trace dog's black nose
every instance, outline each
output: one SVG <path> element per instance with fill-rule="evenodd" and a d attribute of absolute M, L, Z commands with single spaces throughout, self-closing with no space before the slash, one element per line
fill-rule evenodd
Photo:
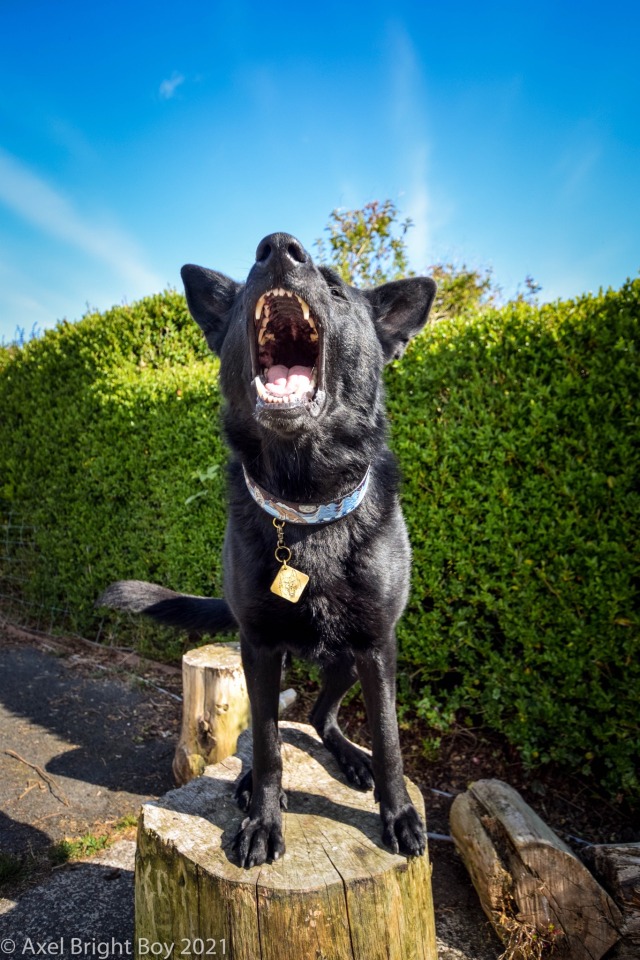
<path fill-rule="evenodd" d="M 274 233 L 264 238 L 258 246 L 256 253 L 256 263 L 259 267 L 270 268 L 278 266 L 284 271 L 288 271 L 308 262 L 310 258 L 303 246 L 293 236 L 283 233 Z"/>

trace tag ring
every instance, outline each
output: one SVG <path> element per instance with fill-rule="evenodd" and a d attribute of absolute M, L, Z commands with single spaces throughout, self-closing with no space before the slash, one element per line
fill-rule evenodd
<path fill-rule="evenodd" d="M 287 566 L 288 562 L 291 558 L 291 550 L 285 545 L 279 545 L 276 549 L 274 553 L 275 557 L 278 562 L 283 564 L 283 566 Z"/>

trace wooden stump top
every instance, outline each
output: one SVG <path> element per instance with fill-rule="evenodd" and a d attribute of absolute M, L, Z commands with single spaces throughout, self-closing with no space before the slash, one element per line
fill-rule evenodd
<path fill-rule="evenodd" d="M 217 669 L 242 670 L 242 665 L 238 643 L 223 644 L 219 643 L 205 645 L 188 650 L 183 655 L 183 662 L 190 666 L 206 668 L 214 662 Z"/>
<path fill-rule="evenodd" d="M 229 880 L 255 886 L 257 881 L 274 889 L 309 889 L 347 875 L 367 876 L 408 864 L 407 858 L 390 852 L 382 842 L 379 812 L 371 791 L 359 791 L 349 785 L 311 726 L 281 721 L 283 769 L 283 787 L 288 797 L 288 811 L 283 813 L 283 830 L 287 852 L 282 860 L 246 870 L 231 863 L 231 844 L 244 817 L 233 796 L 235 784 L 242 772 L 251 767 L 251 730 L 241 733 L 236 754 L 205 770 L 203 775 L 181 788 L 169 792 L 160 800 L 144 804 L 142 814 L 146 828 L 158 832 L 197 864 Z M 424 802 L 418 787 L 406 779 L 411 799 L 424 817 Z"/>
<path fill-rule="evenodd" d="M 371 960 L 380 957 L 402 960 L 436 960 L 436 950 L 428 856 L 412 859 L 392 853 L 382 844 L 380 816 L 371 791 L 363 792 L 350 787 L 311 726 L 281 722 L 284 788 L 288 797 L 288 811 L 282 814 L 286 853 L 281 860 L 244 870 L 231 862 L 231 845 L 243 818 L 233 796 L 235 781 L 251 764 L 251 731 L 242 733 L 236 755 L 206 769 L 204 775 L 142 808 L 139 833 L 139 854 L 136 872 L 136 932 L 153 927 L 158 941 L 163 928 L 170 937 L 190 937 L 189 929 L 234 941 L 234 949 L 227 956 L 254 958 L 356 957 Z M 418 787 L 406 780 L 409 793 L 418 810 L 424 815 L 424 803 Z M 306 953 L 309 935 L 316 940 L 320 953 Z M 180 901 L 163 906 L 162 898 L 174 900 Z"/>

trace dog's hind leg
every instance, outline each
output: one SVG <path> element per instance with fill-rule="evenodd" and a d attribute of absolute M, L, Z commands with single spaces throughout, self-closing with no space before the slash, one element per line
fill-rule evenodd
<path fill-rule="evenodd" d="M 282 658 L 280 654 L 253 644 L 241 635 L 241 652 L 251 707 L 253 738 L 253 767 L 251 775 L 252 792 L 249 813 L 234 840 L 234 850 L 240 865 L 246 868 L 262 864 L 268 860 L 277 860 L 285 851 L 282 829 L 281 801 L 282 795 L 282 763 L 278 730 L 278 712 Z"/>
<path fill-rule="evenodd" d="M 310 720 L 327 748 L 333 755 L 350 783 L 360 789 L 370 789 L 374 782 L 371 757 L 346 739 L 339 727 L 337 717 L 340 705 L 344 696 L 358 679 L 355 663 L 352 658 L 343 658 L 332 662 L 324 667 L 322 688 L 310 716 Z"/>

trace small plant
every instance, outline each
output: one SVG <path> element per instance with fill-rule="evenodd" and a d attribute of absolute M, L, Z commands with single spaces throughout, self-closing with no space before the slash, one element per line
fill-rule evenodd
<path fill-rule="evenodd" d="M 99 835 L 87 834 L 81 837 L 73 839 L 68 838 L 58 842 L 50 848 L 49 855 L 52 864 L 57 865 L 73 860 L 91 856 L 105 849 L 109 844 L 110 840 L 108 834 Z"/>
<path fill-rule="evenodd" d="M 423 738 L 421 745 L 422 756 L 427 763 L 434 763 L 439 760 L 442 744 L 442 737 Z"/>
<path fill-rule="evenodd" d="M 507 899 L 505 908 L 501 915 L 495 915 L 494 926 L 498 931 L 505 947 L 504 951 L 500 956 L 499 960 L 550 960 L 557 955 L 566 939 L 561 931 L 550 924 L 548 930 L 542 933 L 530 924 L 524 923 L 516 919 L 517 908 L 511 899 Z"/>
<path fill-rule="evenodd" d="M 191 474 L 191 477 L 200 481 L 201 487 L 197 492 L 189 496 L 185 501 L 185 505 L 187 506 L 199 498 L 208 496 L 211 489 L 210 482 L 219 475 L 220 468 L 220 464 L 212 464 L 202 470 L 198 470 Z"/>
<path fill-rule="evenodd" d="M 119 819 L 114 826 L 114 831 L 122 831 L 137 827 L 138 821 L 138 815 L 131 813 L 133 814 L 127 814 L 120 818 Z"/>

